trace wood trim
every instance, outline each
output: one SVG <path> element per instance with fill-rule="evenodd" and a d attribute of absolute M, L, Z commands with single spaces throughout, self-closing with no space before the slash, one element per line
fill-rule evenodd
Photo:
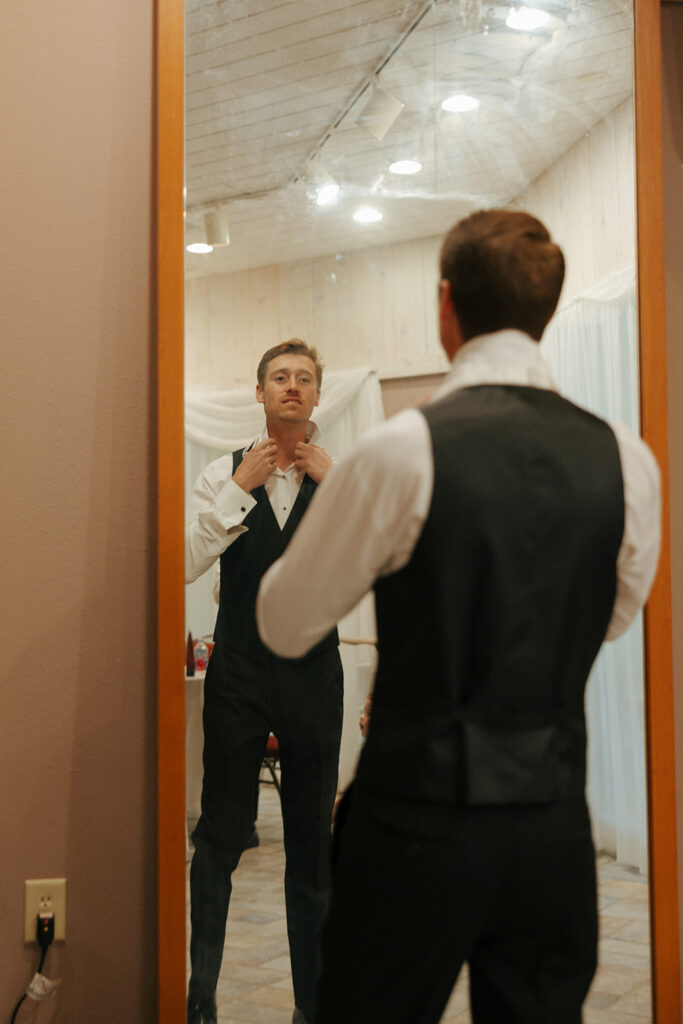
<path fill-rule="evenodd" d="M 653 1015 L 660 1024 L 681 1020 L 678 882 L 677 858 L 671 597 L 671 570 L 669 525 L 668 442 L 664 271 L 660 5 L 649 0 L 635 0 L 635 118 L 640 360 L 640 398 L 642 434 L 656 456 L 662 472 L 663 506 L 662 549 L 658 572 L 644 615 L 645 640 L 647 751 L 649 810 Z"/>
<path fill-rule="evenodd" d="M 158 879 L 157 902 L 158 924 L 158 1022 L 180 1024 L 185 1018 L 185 865 L 184 662 L 184 553 L 183 382 L 184 286 L 183 207 L 184 138 L 184 0 L 156 0 L 156 78 L 157 302 L 158 542 L 157 598 L 158 660 Z"/>

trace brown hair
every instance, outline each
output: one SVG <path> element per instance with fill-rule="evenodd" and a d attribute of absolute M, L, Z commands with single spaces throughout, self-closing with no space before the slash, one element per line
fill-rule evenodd
<path fill-rule="evenodd" d="M 541 222 L 527 213 L 500 209 L 478 211 L 457 223 L 446 236 L 442 245 L 440 259 L 441 278 L 449 282 L 452 301 L 465 340 L 506 328 L 516 328 L 539 340 L 557 305 L 564 277 L 564 256 Z"/>
<path fill-rule="evenodd" d="M 306 356 L 311 359 L 314 364 L 318 389 L 320 389 L 322 381 L 323 365 L 315 348 L 299 338 L 291 338 L 267 350 L 262 357 L 257 368 L 257 381 L 260 386 L 264 386 L 267 367 L 270 362 L 278 356 L 289 353 Z"/>

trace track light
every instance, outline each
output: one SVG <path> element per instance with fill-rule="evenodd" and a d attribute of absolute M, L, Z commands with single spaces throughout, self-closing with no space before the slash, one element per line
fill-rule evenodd
<path fill-rule="evenodd" d="M 186 236 L 190 241 L 186 246 L 187 252 L 204 254 L 212 252 L 214 248 L 224 247 L 230 244 L 227 212 L 225 206 L 220 203 L 207 208 L 196 208 L 192 211 L 186 211 Z"/>
<path fill-rule="evenodd" d="M 317 190 L 316 203 L 320 206 L 330 205 L 337 201 L 339 195 L 340 189 L 339 185 L 333 181 L 320 186 Z"/>
<path fill-rule="evenodd" d="M 228 220 L 226 210 L 224 206 L 219 205 L 204 211 L 205 242 L 213 248 L 226 246 L 230 244 Z"/>
<path fill-rule="evenodd" d="M 402 102 L 379 86 L 376 79 L 372 85 L 372 96 L 361 112 L 358 119 L 358 124 L 377 140 L 381 141 L 387 133 L 405 106 Z"/>
<path fill-rule="evenodd" d="M 305 166 L 305 176 L 312 188 L 312 194 L 315 198 L 317 205 L 322 206 L 332 205 L 339 199 L 340 187 L 318 157 L 308 160 Z"/>

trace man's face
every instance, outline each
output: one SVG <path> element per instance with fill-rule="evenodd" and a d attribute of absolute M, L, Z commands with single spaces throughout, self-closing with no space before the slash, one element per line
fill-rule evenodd
<path fill-rule="evenodd" d="M 271 422 L 294 423 L 304 423 L 309 420 L 314 407 L 318 405 L 319 395 L 314 362 L 307 356 L 298 354 L 286 353 L 273 358 L 266 366 L 265 378 L 263 387 L 257 384 L 256 392 L 257 400 L 264 405 L 267 420 Z"/>

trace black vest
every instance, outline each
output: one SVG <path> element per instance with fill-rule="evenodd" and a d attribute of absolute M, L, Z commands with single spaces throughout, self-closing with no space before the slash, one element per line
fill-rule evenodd
<path fill-rule="evenodd" d="M 379 660 L 370 730 L 359 764 L 358 782 L 373 792 L 410 799 L 485 804 L 550 801 L 582 794 L 585 784 L 585 728 L 583 702 L 585 683 L 610 621 L 616 590 L 616 561 L 623 533 L 624 510 L 621 468 L 616 438 L 607 424 L 551 391 L 518 386 L 481 386 L 463 389 L 424 409 L 433 447 L 434 491 L 426 522 L 408 565 L 376 583 Z"/>
<path fill-rule="evenodd" d="M 255 615 L 256 598 L 261 578 L 272 563 L 282 555 L 303 516 L 318 484 L 305 474 L 294 504 L 283 529 L 279 527 L 264 485 L 254 489 L 251 496 L 258 502 L 242 522 L 249 529 L 236 539 L 220 556 L 220 602 L 214 637 L 223 649 L 238 651 L 252 659 L 259 659 L 266 655 L 274 657 L 263 644 L 258 634 Z M 320 641 L 301 661 L 308 660 L 323 650 L 339 645 L 336 628 Z M 233 474 L 242 460 L 243 450 L 233 453 Z"/>

